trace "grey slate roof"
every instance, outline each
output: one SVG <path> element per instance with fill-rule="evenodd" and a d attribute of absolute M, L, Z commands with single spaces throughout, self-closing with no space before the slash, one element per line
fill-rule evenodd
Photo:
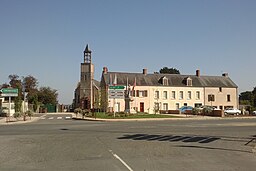
<path fill-rule="evenodd" d="M 105 74 L 103 74 L 103 79 L 105 80 L 106 84 L 112 84 L 116 76 L 117 81 L 117 85 L 126 85 L 127 83 L 127 78 L 128 80 L 128 84 L 133 85 L 135 81 L 135 77 L 136 79 L 136 86 L 165 86 L 160 82 L 161 78 L 166 77 L 168 80 L 168 86 L 171 87 L 187 87 L 186 83 L 185 81 L 188 77 L 192 79 L 192 87 L 222 87 L 231 88 L 235 88 L 239 87 L 228 77 L 220 76 L 201 76 L 199 77 L 195 75 L 190 75 L 168 74 L 147 74 L 145 75 L 141 73 L 131 73 L 113 72 L 109 72 Z"/>
<path fill-rule="evenodd" d="M 99 88 L 100 86 L 100 82 L 96 80 L 92 79 L 94 80 L 92 80 L 95 85 Z"/>

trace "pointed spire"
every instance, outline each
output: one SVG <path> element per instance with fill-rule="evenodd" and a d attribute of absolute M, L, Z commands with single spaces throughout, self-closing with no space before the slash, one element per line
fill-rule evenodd
<path fill-rule="evenodd" d="M 92 62 L 91 59 L 91 52 L 92 52 L 89 48 L 88 44 L 87 44 L 85 49 L 84 52 L 84 63 L 91 63 Z"/>
<path fill-rule="evenodd" d="M 83 51 L 86 53 L 91 53 L 91 49 L 90 51 L 89 47 L 87 43 L 85 50 Z"/>

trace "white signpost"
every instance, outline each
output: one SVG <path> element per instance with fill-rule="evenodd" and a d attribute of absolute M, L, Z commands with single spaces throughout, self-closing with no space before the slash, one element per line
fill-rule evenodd
<path fill-rule="evenodd" d="M 124 92 L 125 86 L 119 86 L 121 85 L 117 86 L 116 85 L 114 86 L 109 86 L 108 95 L 109 99 L 113 99 L 113 104 L 114 102 L 113 106 L 114 116 L 115 118 L 115 99 L 124 99 Z"/>
<path fill-rule="evenodd" d="M 110 99 L 124 99 L 124 92 L 125 86 L 109 86 L 109 88 L 108 95 Z"/>

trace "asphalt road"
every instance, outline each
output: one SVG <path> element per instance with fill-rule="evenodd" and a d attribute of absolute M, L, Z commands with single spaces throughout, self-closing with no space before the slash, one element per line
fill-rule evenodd
<path fill-rule="evenodd" d="M 142 121 L 114 122 L 101 122 L 77 120 L 71 120 L 69 115 L 46 115 L 35 122 L 15 125 L 0 125 L 0 171 L 39 171 L 43 170 L 52 171 L 77 171 L 81 170 L 96 171 L 143 171 L 200 170 L 204 171 L 229 170 L 255 170 L 256 166 L 256 139 L 256 119 L 234 119 L 196 120 Z"/>

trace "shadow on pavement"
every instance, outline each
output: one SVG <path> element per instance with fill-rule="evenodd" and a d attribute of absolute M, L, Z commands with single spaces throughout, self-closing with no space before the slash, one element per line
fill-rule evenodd
<path fill-rule="evenodd" d="M 218 137 L 200 136 L 188 136 L 170 135 L 159 135 L 141 134 L 134 134 L 132 135 L 125 135 L 121 137 L 117 138 L 120 139 L 125 139 L 138 140 L 155 141 L 163 141 L 176 142 L 180 141 L 185 143 L 192 142 L 197 142 L 203 144 L 209 143 L 217 140 L 222 139 Z"/>

